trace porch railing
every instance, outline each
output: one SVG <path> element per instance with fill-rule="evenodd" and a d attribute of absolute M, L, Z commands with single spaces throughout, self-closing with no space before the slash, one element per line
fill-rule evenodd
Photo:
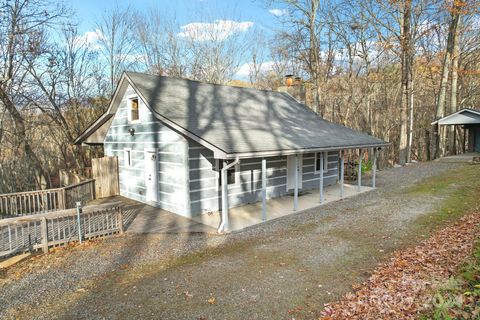
<path fill-rule="evenodd" d="M 81 240 L 110 235 L 118 233 L 123 233 L 123 219 L 122 204 L 119 202 L 109 204 L 88 206 L 81 209 L 80 218 L 78 220 L 78 214 L 76 209 L 71 209 L 33 215 L 4 219 L 0 220 L 0 257 L 3 257 L 29 251 L 42 250 L 47 253 L 50 247 L 63 245 L 73 241 L 78 241 L 81 236 Z"/>
<path fill-rule="evenodd" d="M 19 216 L 45 213 L 60 210 L 69 209 L 75 207 L 75 202 L 80 201 L 83 203 L 95 199 L 95 194 L 94 179 L 90 179 L 76 184 L 61 188 L 5 194 L 0 194 L 0 218 L 5 218 Z"/>

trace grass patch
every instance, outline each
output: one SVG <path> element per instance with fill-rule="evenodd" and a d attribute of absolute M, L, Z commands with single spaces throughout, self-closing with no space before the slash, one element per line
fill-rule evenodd
<path fill-rule="evenodd" d="M 432 298 L 432 309 L 430 313 L 419 318 L 422 319 L 446 320 L 453 319 L 480 319 L 480 237 L 474 244 L 473 257 L 462 266 L 458 275 L 451 278 L 439 288 Z"/>
<path fill-rule="evenodd" d="M 443 199 L 439 201 L 437 209 L 433 212 L 422 216 L 417 219 L 416 224 L 421 228 L 428 228 L 433 229 L 466 214 L 471 213 L 480 207 L 480 167 L 473 165 L 467 165 L 456 169 L 448 171 L 441 175 L 426 179 L 405 191 L 407 196 L 421 196 L 428 197 L 437 196 Z"/>

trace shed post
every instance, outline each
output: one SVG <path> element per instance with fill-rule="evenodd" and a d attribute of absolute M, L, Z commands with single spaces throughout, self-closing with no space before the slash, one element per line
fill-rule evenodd
<path fill-rule="evenodd" d="M 324 173 L 323 169 L 324 165 L 324 153 L 322 152 L 320 152 L 320 172 L 319 185 L 320 203 L 322 204 L 324 201 Z"/>
<path fill-rule="evenodd" d="M 227 170 L 221 170 L 222 195 L 222 218 L 223 230 L 228 230 L 229 226 L 228 215 L 228 189 L 227 174 Z M 225 161 L 223 166 L 225 169 L 226 163 L 226 162 Z"/>
<path fill-rule="evenodd" d="M 376 180 L 377 162 L 377 148 L 373 148 L 373 156 L 372 173 L 372 188 L 376 188 Z"/>
<path fill-rule="evenodd" d="M 343 198 L 344 196 L 344 154 L 343 150 L 341 150 L 339 151 L 340 165 L 340 197 Z"/>
<path fill-rule="evenodd" d="M 359 149 L 359 153 L 358 170 L 358 177 L 357 182 L 358 180 L 357 191 L 359 192 L 361 191 L 361 187 L 362 171 L 363 151 L 362 149 Z"/>
<path fill-rule="evenodd" d="M 298 185 L 299 165 L 298 156 L 296 153 L 295 158 L 295 178 L 294 197 L 294 206 L 293 210 L 296 211 L 298 210 Z"/>
<path fill-rule="evenodd" d="M 266 160 L 264 157 L 262 160 L 262 220 L 265 221 L 266 221 L 267 218 L 266 213 L 266 187 L 267 183 L 266 178 L 266 169 L 267 171 L 266 164 Z"/>

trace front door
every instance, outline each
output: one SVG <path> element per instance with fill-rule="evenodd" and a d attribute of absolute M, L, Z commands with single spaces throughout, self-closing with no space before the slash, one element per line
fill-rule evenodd
<path fill-rule="evenodd" d="M 158 202 L 158 186 L 157 163 L 157 155 L 155 151 L 145 151 L 145 176 L 146 182 L 145 180 L 146 192 L 146 201 Z"/>
<path fill-rule="evenodd" d="M 295 155 L 290 155 L 292 156 L 287 156 L 287 191 L 295 188 Z M 302 165 L 303 161 L 301 160 L 303 159 L 302 155 L 298 155 L 298 167 L 299 165 L 298 172 L 298 188 L 301 189 L 302 187 L 302 172 L 303 174 Z"/>

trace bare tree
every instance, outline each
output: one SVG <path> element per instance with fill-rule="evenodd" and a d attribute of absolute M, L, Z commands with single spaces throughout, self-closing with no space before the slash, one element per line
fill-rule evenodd
<path fill-rule="evenodd" d="M 12 122 L 15 138 L 13 142 L 21 153 L 25 155 L 25 160 L 33 170 L 32 177 L 38 177 L 37 186 L 43 183 L 49 185 L 47 174 L 39 158 L 32 147 L 28 133 L 29 128 L 22 110 L 28 102 L 24 100 L 24 85 L 28 75 L 28 65 L 27 60 L 40 54 L 47 29 L 55 26 L 68 13 L 63 6 L 53 2 L 36 0 L 15 0 L 5 2 L 0 9 L 3 18 L 0 23 L 0 46 L 1 62 L 0 69 L 3 76 L 0 80 L 0 100 Z"/>
<path fill-rule="evenodd" d="M 110 94 L 112 94 L 117 82 L 123 71 L 135 68 L 138 60 L 136 42 L 133 37 L 134 25 L 133 21 L 134 11 L 131 7 L 122 8 L 117 1 L 115 7 L 110 11 L 105 11 L 100 18 L 96 26 L 98 34 L 98 43 L 100 44 L 102 56 L 106 61 L 105 65 L 107 70 Z"/>

